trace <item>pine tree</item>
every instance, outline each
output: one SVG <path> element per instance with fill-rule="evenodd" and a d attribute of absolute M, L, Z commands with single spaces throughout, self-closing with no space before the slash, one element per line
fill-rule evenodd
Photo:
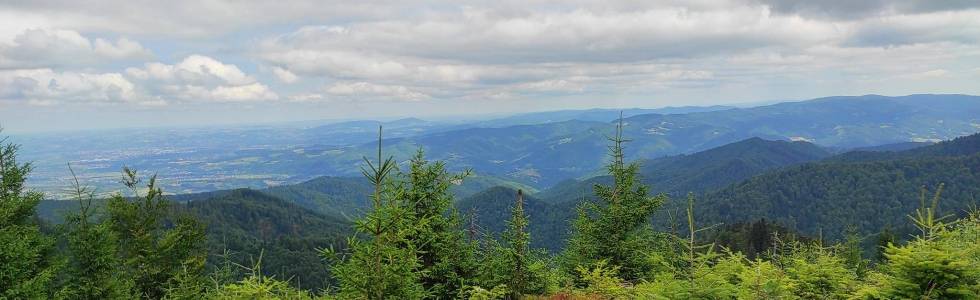
<path fill-rule="evenodd" d="M 862 247 L 862 239 L 857 232 L 857 228 L 853 226 L 849 226 L 847 231 L 845 234 L 845 240 L 840 246 L 840 255 L 844 260 L 845 264 L 859 277 L 864 277 L 866 274 L 868 266 L 870 262 L 864 258 Z"/>
<path fill-rule="evenodd" d="M 886 262 L 880 266 L 881 274 L 875 274 L 868 286 L 860 290 L 854 298 L 859 299 L 980 299 L 980 216 L 973 212 L 965 219 L 947 222 L 948 216 L 939 216 L 938 207 L 940 196 L 943 187 L 941 184 L 929 202 L 927 202 L 925 187 L 920 195 L 920 206 L 910 218 L 921 233 L 906 245 L 898 246 L 890 243 L 885 250 Z"/>
<path fill-rule="evenodd" d="M 503 241 L 507 245 L 511 259 L 510 286 L 512 299 L 519 299 L 520 296 L 527 291 L 527 281 L 531 279 L 529 273 L 531 255 L 529 247 L 530 237 L 526 227 L 530 224 L 524 210 L 524 199 L 522 190 L 518 190 L 518 192 L 514 206 L 512 210 L 512 216 L 507 229 L 502 236 Z"/>
<path fill-rule="evenodd" d="M 611 266 L 618 269 L 619 275 L 626 280 L 633 281 L 644 277 L 653 267 L 644 253 L 654 248 L 658 240 L 648 226 L 652 216 L 666 200 L 666 196 L 660 195 L 653 197 L 648 196 L 648 187 L 640 183 L 637 176 L 639 165 L 635 163 L 626 164 L 624 160 L 623 135 L 623 122 L 621 118 L 614 136 L 609 139 L 614 144 L 610 147 L 612 161 L 608 167 L 608 172 L 614 179 L 612 186 L 594 185 L 595 192 L 600 202 L 586 202 L 579 207 L 578 216 L 573 224 L 573 231 L 563 256 L 565 269 L 570 273 L 577 265 L 589 268 L 603 259 Z"/>
<path fill-rule="evenodd" d="M 694 195 L 689 193 L 686 211 L 687 231 L 687 238 L 676 237 L 676 243 L 680 244 L 678 256 L 670 253 L 657 253 L 664 263 L 670 267 L 657 274 L 651 282 L 637 287 L 641 298 L 692 299 L 732 299 L 737 291 L 734 280 L 739 272 L 744 269 L 742 265 L 744 258 L 741 254 L 736 255 L 732 254 L 728 257 L 716 252 L 714 243 L 700 244 L 697 234 L 715 227 L 713 226 L 698 228 L 694 213 Z"/>
<path fill-rule="evenodd" d="M 752 223 L 747 241 L 748 243 L 747 247 L 748 253 L 746 253 L 749 258 L 753 259 L 767 251 L 773 244 L 772 238 L 772 234 L 769 229 L 769 224 L 764 218 L 760 220 Z"/>
<path fill-rule="evenodd" d="M 144 195 L 140 190 L 142 180 L 134 170 L 123 168 L 123 182 L 136 196 L 131 200 L 118 194 L 110 198 L 107 204 L 108 219 L 112 230 L 119 239 L 120 254 L 123 259 L 127 274 L 134 280 L 136 296 L 146 299 L 161 299 L 168 295 L 168 290 L 185 289 L 188 285 L 203 288 L 201 282 L 205 280 L 203 271 L 206 257 L 206 238 L 203 225 L 192 217 L 171 209 L 170 204 L 163 196 L 163 191 L 156 185 L 156 176 L 150 176 Z"/>
<path fill-rule="evenodd" d="M 361 171 L 376 188 L 372 197 L 372 210 L 363 217 L 355 221 L 354 228 L 358 235 L 348 238 L 348 252 L 343 254 L 335 252 L 332 248 L 320 250 L 323 256 L 333 261 L 332 273 L 338 281 L 337 296 L 343 299 L 420 299 L 426 296 L 427 292 L 421 282 L 422 278 L 417 271 L 421 266 L 416 249 L 410 238 L 418 232 L 412 221 L 414 211 L 405 201 L 406 188 L 388 177 L 397 168 L 393 157 L 382 158 L 382 132 L 379 126 L 378 159 L 377 164 L 364 157 L 368 167 Z M 366 237 L 366 241 L 359 237 Z"/>
<path fill-rule="evenodd" d="M 62 228 L 67 237 L 67 247 L 68 267 L 65 273 L 66 279 L 56 297 L 62 299 L 131 299 L 132 280 L 123 273 L 122 262 L 117 256 L 118 250 L 118 239 L 107 222 L 93 223 L 90 218 L 96 213 L 93 206 L 94 192 L 82 186 L 69 165 L 69 169 L 72 175 L 75 198 L 79 205 L 79 211 L 67 214 Z"/>
<path fill-rule="evenodd" d="M 418 231 L 409 237 L 409 243 L 415 246 L 421 265 L 418 271 L 421 275 L 423 285 L 435 299 L 451 299 L 459 296 L 468 279 L 473 277 L 476 271 L 476 266 L 474 254 L 476 248 L 474 243 L 468 241 L 459 216 L 453 207 L 453 196 L 449 189 L 454 182 L 462 181 L 470 172 L 452 175 L 448 173 L 443 162 L 431 163 L 425 160 L 423 151 L 419 150 L 410 162 L 410 172 L 401 176 L 407 180 L 401 187 L 405 189 L 404 193 L 399 193 L 406 198 L 400 201 L 407 204 L 412 211 L 405 225 Z"/>
<path fill-rule="evenodd" d="M 555 278 L 551 278 L 553 266 L 547 258 L 547 252 L 542 249 L 530 249 L 531 236 L 527 229 L 530 224 L 526 211 L 523 191 L 518 190 L 514 204 L 511 208 L 511 216 L 507 223 L 506 229 L 502 232 L 499 240 L 489 235 L 485 238 L 481 251 L 479 269 L 475 283 L 479 288 L 506 291 L 501 298 L 514 299 L 519 299 L 524 295 L 542 295 L 557 288 Z"/>
<path fill-rule="evenodd" d="M 25 190 L 24 183 L 32 168 L 30 163 L 18 164 L 15 158 L 20 146 L 8 142 L 4 137 L 0 142 L 0 298 L 13 299 L 41 299 L 48 298 L 52 283 L 58 267 L 53 258 L 53 239 L 45 236 L 41 233 L 37 220 L 34 218 L 36 206 L 43 197 L 42 193 Z"/>

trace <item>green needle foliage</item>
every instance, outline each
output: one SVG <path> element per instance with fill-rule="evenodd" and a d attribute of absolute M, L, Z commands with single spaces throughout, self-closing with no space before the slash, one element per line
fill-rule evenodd
<path fill-rule="evenodd" d="M 500 240 L 489 238 L 486 242 L 484 248 L 484 254 L 480 259 L 480 266 L 474 290 L 504 291 L 499 298 L 518 299 L 527 294 L 540 295 L 556 289 L 551 270 L 553 266 L 545 259 L 546 254 L 543 250 L 530 248 L 531 235 L 527 231 L 529 219 L 525 212 L 523 191 L 519 190 L 511 210 L 511 217 L 507 222 L 507 228 L 501 235 Z"/>
<path fill-rule="evenodd" d="M 276 278 L 261 272 L 262 253 L 251 269 L 233 263 L 227 250 L 211 274 L 205 274 L 206 240 L 202 224 L 180 209 L 189 206 L 167 202 L 154 176 L 144 185 L 136 172 L 125 167 L 123 181 L 133 196 L 114 195 L 100 212 L 93 192 L 74 182 L 77 210 L 66 215 L 60 231 L 65 237 L 57 243 L 40 229 L 34 210 L 42 196 L 23 187 L 31 165 L 16 163 L 17 146 L 0 142 L 0 268 L 0 299 L 543 299 L 980 299 L 980 212 L 975 209 L 958 220 L 938 212 L 942 185 L 929 198 L 924 188 L 919 197 L 919 207 L 909 215 L 910 224 L 919 230 L 904 243 L 887 226 L 876 238 L 881 250 L 872 265 L 862 252 L 864 239 L 856 230 L 828 232 L 828 236 L 844 238 L 837 245 L 794 235 L 792 229 L 764 220 L 725 226 L 712 244 L 704 236 L 716 226 L 701 227 L 696 221 L 694 195 L 688 196 L 685 228 L 662 232 L 651 226 L 652 216 L 666 200 L 666 196 L 649 196 L 648 188 L 638 182 L 637 165 L 624 162 L 623 122 L 619 121 L 610 149 L 612 160 L 608 168 L 612 184 L 595 186 L 596 200 L 581 205 L 565 250 L 556 256 L 532 247 L 531 219 L 546 208 L 518 190 L 511 206 L 510 192 L 488 207 L 510 206 L 510 218 L 498 213 L 498 225 L 507 224 L 499 236 L 481 232 L 473 219 L 465 231 L 450 188 L 470 173 L 451 174 L 443 162 L 427 162 L 421 150 L 400 169 L 393 157 L 383 157 L 380 129 L 377 160 L 368 160 L 362 171 L 374 187 L 369 211 L 352 223 L 356 233 L 347 239 L 344 252 L 321 248 L 318 253 L 329 261 L 334 281 L 327 291 L 302 290 L 292 277 Z M 255 190 L 222 195 L 225 205 L 245 204 L 250 198 L 276 198 Z M 258 206 L 263 209 L 242 209 L 247 218 L 232 212 L 218 224 L 256 220 L 256 210 L 268 211 L 278 206 Z M 234 266 L 251 271 L 251 275 L 239 277 Z M 829 229 L 847 228 L 848 224 L 827 224 Z"/>
<path fill-rule="evenodd" d="M 443 162 L 430 163 L 424 159 L 424 154 L 420 149 L 410 163 L 410 173 L 400 175 L 408 180 L 399 186 L 405 190 L 403 202 L 410 206 L 412 213 L 406 215 L 409 219 L 407 225 L 416 229 L 416 234 L 410 236 L 409 243 L 418 246 L 416 250 L 421 265 L 419 270 L 424 288 L 431 293 L 433 299 L 450 299 L 458 297 L 463 291 L 463 286 L 468 278 L 472 278 L 476 272 L 475 250 L 476 244 L 468 241 L 459 216 L 453 207 L 454 200 L 449 188 L 456 182 L 462 181 L 468 172 L 452 175 L 447 172 Z"/>
<path fill-rule="evenodd" d="M 527 282 L 530 278 L 529 274 L 530 260 L 532 254 L 528 246 L 530 241 L 530 236 L 527 232 L 528 219 L 524 212 L 524 204 L 523 191 L 519 190 L 515 204 L 512 210 L 512 217 L 508 224 L 508 229 L 504 232 L 503 237 L 504 242 L 508 245 L 512 264 L 510 275 L 510 279 L 511 297 L 515 299 L 519 297 L 526 292 L 528 287 Z"/>
<path fill-rule="evenodd" d="M 599 198 L 598 202 L 586 202 L 579 207 L 578 216 L 573 225 L 573 231 L 564 254 L 564 265 L 566 270 L 572 270 L 579 266 L 591 269 L 600 261 L 604 261 L 610 266 L 616 268 L 619 276 L 626 281 L 635 281 L 645 277 L 655 268 L 645 253 L 656 246 L 658 239 L 649 226 L 652 216 L 667 199 L 663 194 L 653 197 L 648 196 L 648 187 L 640 183 L 637 176 L 639 165 L 635 163 L 626 164 L 624 160 L 623 143 L 627 141 L 623 137 L 623 123 L 621 119 L 614 136 L 610 137 L 612 161 L 608 167 L 608 172 L 613 178 L 612 186 L 595 185 L 595 194 Z"/>
<path fill-rule="evenodd" d="M 75 196 L 80 208 L 77 212 L 67 214 L 62 229 L 66 236 L 68 265 L 65 274 L 66 279 L 55 298 L 62 299 L 132 299 L 133 279 L 126 275 L 118 257 L 118 238 L 108 222 L 93 223 L 91 219 L 96 213 L 93 206 L 94 192 L 82 186 L 69 165 L 72 176 Z"/>
<path fill-rule="evenodd" d="M 867 286 L 859 291 L 855 297 L 859 299 L 980 299 L 980 212 L 972 211 L 965 219 L 949 222 L 943 222 L 947 217 L 937 217 L 937 210 L 942 184 L 927 205 L 925 191 L 920 194 L 920 208 L 910 217 L 922 233 L 904 246 L 889 244 L 885 250 L 886 263 L 880 267 L 880 273 L 872 274 Z"/>
<path fill-rule="evenodd" d="M 164 199 L 163 192 L 156 184 L 156 176 L 150 177 L 143 194 L 140 190 L 142 180 L 134 170 L 123 168 L 123 182 L 135 196 L 132 200 L 118 194 L 109 199 L 107 205 L 108 221 L 112 230 L 119 239 L 120 253 L 127 274 L 134 282 L 134 292 L 137 297 L 151 299 L 176 298 L 167 291 L 179 291 L 186 296 L 203 292 L 205 276 L 204 271 L 205 259 L 207 255 L 204 228 L 202 224 L 190 216 L 171 209 L 170 203 Z"/>
<path fill-rule="evenodd" d="M 203 298 L 207 299 L 224 300 L 236 300 L 240 299 L 263 300 L 285 299 L 298 300 L 311 300 L 315 298 L 310 292 L 298 289 L 289 285 L 287 282 L 279 280 L 263 275 L 261 270 L 262 258 L 262 253 L 260 253 L 258 261 L 254 263 L 254 266 L 247 268 L 251 275 L 237 282 L 219 283 L 216 279 L 217 287 L 208 291 Z M 220 271 L 225 274 L 232 272 L 227 258 L 227 253 L 225 253 L 225 260 L 226 268 Z"/>
<path fill-rule="evenodd" d="M 25 190 L 24 183 L 32 168 L 30 163 L 18 164 L 16 156 L 20 146 L 8 142 L 4 137 L 0 142 L 0 299 L 48 299 L 57 270 L 57 265 L 53 259 L 54 239 L 43 235 L 34 216 L 36 206 L 43 197 L 42 193 Z"/>
<path fill-rule="evenodd" d="M 420 299 L 428 294 L 422 283 L 422 274 L 415 271 L 422 267 L 413 238 L 419 231 L 411 222 L 414 218 L 414 203 L 408 203 L 404 186 L 388 177 L 397 166 L 392 157 L 383 160 L 381 132 L 379 127 L 378 159 L 376 164 L 365 158 L 368 168 L 361 170 L 376 188 L 372 199 L 372 210 L 363 217 L 355 221 L 354 225 L 357 235 L 348 239 L 348 253 L 337 253 L 332 248 L 322 250 L 322 256 L 334 262 L 333 273 L 338 282 L 337 294 L 340 299 Z"/>

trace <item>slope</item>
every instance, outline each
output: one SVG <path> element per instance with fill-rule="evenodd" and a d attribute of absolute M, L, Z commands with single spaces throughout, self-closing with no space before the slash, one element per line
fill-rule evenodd
<path fill-rule="evenodd" d="M 908 229 L 906 216 L 918 205 L 919 189 L 924 186 L 934 190 L 940 183 L 945 185 L 941 210 L 943 214 L 957 214 L 977 203 L 980 190 L 980 133 L 931 146 L 898 152 L 849 154 L 842 155 L 848 159 L 836 157 L 823 162 L 809 163 L 761 175 L 707 194 L 699 201 L 700 215 L 710 222 L 733 222 L 767 218 L 814 236 L 819 232 L 842 233 L 847 226 L 855 226 L 861 233 L 870 234 L 887 226 Z M 827 238 L 840 238 L 832 235 Z"/>
<path fill-rule="evenodd" d="M 209 258 L 209 263 L 222 263 L 218 256 L 226 250 L 230 252 L 232 261 L 242 265 L 249 266 L 261 256 L 263 273 L 287 280 L 300 287 L 310 289 L 324 288 L 330 279 L 329 266 L 319 255 L 317 249 L 342 245 L 350 232 L 351 225 L 343 220 L 321 215 L 291 203 L 255 190 L 242 189 L 231 191 L 218 197 L 186 203 L 186 209 L 207 225 Z"/>
<path fill-rule="evenodd" d="M 731 184 L 772 169 L 821 159 L 830 155 L 827 151 L 815 145 L 804 142 L 770 141 L 759 138 L 752 138 L 692 154 L 665 157 L 641 162 L 641 177 L 644 183 L 652 187 L 654 191 L 667 193 L 674 196 L 681 196 L 689 192 L 697 193 Z M 602 176 L 579 181 L 566 181 L 538 194 L 538 197 L 554 203 L 580 198 L 584 195 L 591 195 L 593 185 L 597 183 L 608 184 L 609 178 Z"/>

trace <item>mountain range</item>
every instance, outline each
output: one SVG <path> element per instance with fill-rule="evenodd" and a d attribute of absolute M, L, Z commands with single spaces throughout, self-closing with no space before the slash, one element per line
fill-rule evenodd
<path fill-rule="evenodd" d="M 960 214 L 976 203 L 980 192 L 980 133 L 952 140 L 900 151 L 863 149 L 834 155 L 826 149 L 807 142 L 775 141 L 752 138 L 700 152 L 641 161 L 640 175 L 654 193 L 667 193 L 671 199 L 651 221 L 652 226 L 669 229 L 687 192 L 696 194 L 696 218 L 700 224 L 720 224 L 735 228 L 760 220 L 789 231 L 829 240 L 842 238 L 831 233 L 853 231 L 869 238 L 885 227 L 901 233 L 912 232 L 905 217 L 918 205 L 919 189 L 924 186 L 932 190 L 944 183 L 941 214 Z M 322 177 L 302 183 L 258 190 L 240 189 L 170 196 L 180 207 L 207 223 L 210 254 L 216 256 L 228 252 L 236 263 L 247 264 L 262 253 L 268 274 L 289 278 L 303 272 L 303 285 L 322 286 L 329 276 L 316 250 L 344 244 L 342 237 L 350 234 L 352 218 L 359 216 L 366 210 L 371 187 L 364 178 L 357 177 Z M 591 185 L 609 180 L 602 176 L 565 182 L 538 192 L 527 186 L 493 177 L 475 176 L 452 188 L 457 197 L 455 205 L 474 233 L 496 235 L 503 231 L 518 189 L 526 190 L 525 209 L 529 218 L 533 247 L 555 251 L 563 246 L 578 205 L 583 201 L 592 201 Z M 45 200 L 38 208 L 38 215 L 47 222 L 58 223 L 62 211 L 77 208 L 76 202 Z M 290 268 L 287 274 L 275 266 L 309 266 L 305 269 Z"/>
<path fill-rule="evenodd" d="M 443 160 L 458 170 L 470 168 L 482 174 L 543 190 L 569 179 L 584 179 L 595 176 L 606 162 L 606 137 L 611 133 L 620 114 L 616 109 L 532 113 L 501 118 L 470 121 L 429 121 L 411 118 L 385 122 L 357 121 L 310 126 L 258 126 L 234 128 L 114 131 L 110 134 L 78 133 L 15 137 L 14 141 L 25 145 L 25 159 L 37 161 L 32 185 L 59 199 L 68 175 L 64 162 L 70 161 L 85 180 L 107 194 L 118 190 L 118 170 L 124 165 L 161 174 L 163 186 L 175 193 L 188 193 L 244 187 L 261 188 L 302 182 L 322 176 L 357 176 L 363 157 L 376 151 L 376 124 L 385 126 L 385 152 L 403 162 L 423 148 L 430 159 Z M 862 96 L 833 97 L 752 107 L 694 107 L 652 110 L 638 109 L 622 110 L 625 134 L 633 140 L 627 149 L 627 156 L 644 160 L 702 151 L 754 137 L 770 140 L 807 141 L 836 153 L 856 148 L 909 143 L 929 143 L 980 132 L 980 97 L 963 95 L 915 95 L 896 97 L 866 95 Z"/>

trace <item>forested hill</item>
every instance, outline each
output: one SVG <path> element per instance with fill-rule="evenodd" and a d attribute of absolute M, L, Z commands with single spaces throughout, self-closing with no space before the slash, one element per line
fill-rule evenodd
<path fill-rule="evenodd" d="M 514 205 L 517 194 L 517 190 L 507 187 L 497 186 L 458 201 L 456 206 L 459 212 L 470 222 L 467 226 L 469 230 L 473 230 L 480 234 L 489 234 L 495 236 L 503 231 L 508 224 L 501 220 L 507 220 Z M 530 222 L 529 230 L 531 235 L 538 238 L 532 239 L 530 245 L 534 248 L 544 248 L 554 251 L 561 248 L 564 244 L 570 222 L 574 219 L 575 214 L 574 207 L 576 202 L 551 203 L 543 201 L 531 195 L 524 195 L 524 208 Z"/>
<path fill-rule="evenodd" d="M 261 191 L 320 213 L 344 219 L 348 219 L 360 216 L 369 208 L 369 197 L 373 192 L 373 188 L 364 177 L 340 177 L 324 176 L 298 184 L 273 187 Z M 532 187 L 493 176 L 478 174 L 467 176 L 459 185 L 453 185 L 450 189 L 457 199 L 461 199 L 494 187 L 506 187 L 523 190 L 527 193 L 533 193 L 537 191 Z"/>
<path fill-rule="evenodd" d="M 805 142 L 771 141 L 755 137 L 689 155 L 681 155 L 641 161 L 641 180 L 655 191 L 667 193 L 676 196 L 682 196 L 689 192 L 698 193 L 717 188 L 745 179 L 771 169 L 818 160 L 830 156 L 829 152 L 818 146 Z M 563 182 L 550 189 L 542 191 L 538 197 L 552 203 L 571 201 L 592 196 L 592 186 L 597 183 L 607 184 L 610 180 L 608 176 L 600 176 L 581 181 L 571 180 Z"/>
<path fill-rule="evenodd" d="M 187 209 L 207 226 L 209 263 L 214 264 L 222 263 L 220 256 L 227 250 L 233 263 L 251 267 L 261 257 L 263 273 L 290 281 L 297 286 L 314 290 L 326 287 L 330 277 L 329 265 L 319 254 L 317 249 L 343 246 L 345 240 L 352 232 L 351 222 L 323 215 L 258 191 L 245 189 L 231 191 L 212 198 L 185 203 Z"/>
<path fill-rule="evenodd" d="M 960 213 L 980 198 L 980 133 L 933 145 L 897 152 L 853 152 L 818 160 L 828 154 L 820 148 L 808 143 L 770 141 L 751 139 L 691 155 L 663 158 L 645 164 L 641 175 L 656 193 L 665 191 L 662 187 L 704 187 L 700 190 L 688 189 L 697 193 L 696 207 L 698 219 L 705 224 L 730 224 L 767 219 L 814 237 L 823 233 L 826 239 L 839 239 L 849 226 L 855 226 L 861 234 L 871 235 L 889 226 L 897 230 L 908 230 L 907 215 L 917 207 L 920 187 L 926 186 L 934 190 L 939 183 L 945 183 L 941 212 L 952 214 Z M 586 181 L 567 182 L 545 191 L 528 200 L 528 214 L 531 219 L 531 229 L 550 238 L 532 242 L 537 246 L 552 249 L 560 248 L 567 235 L 567 227 L 577 204 L 593 197 L 593 183 L 608 184 L 608 177 L 597 177 Z M 499 189 L 461 200 L 461 205 L 476 207 L 477 220 L 494 220 L 513 202 L 514 190 Z M 655 223 L 664 227 L 668 226 L 665 210 L 675 212 L 683 202 L 683 193 L 674 192 L 671 200 L 656 218 Z M 495 233 L 501 225 L 488 225 L 483 222 L 477 222 Z M 665 178 L 660 182 L 650 182 L 648 178 Z M 716 184 L 730 179 L 729 184 Z M 687 169 L 683 166 L 698 166 Z"/>
<path fill-rule="evenodd" d="M 973 135 L 930 146 L 898 152 L 874 153 L 867 152 L 846 154 L 823 162 L 809 163 L 764 174 L 704 195 L 699 199 L 697 207 L 706 221 L 733 222 L 767 218 L 809 234 L 828 232 L 828 237 L 837 238 L 849 226 L 854 226 L 863 233 L 872 233 L 887 227 L 904 227 L 908 224 L 906 216 L 919 205 L 918 196 L 921 186 L 933 190 L 944 184 L 940 209 L 943 214 L 959 214 L 972 205 L 976 205 L 980 197 L 980 135 Z"/>
<path fill-rule="evenodd" d="M 833 157 L 830 161 L 847 162 L 878 161 L 885 160 L 936 157 L 951 157 L 975 154 L 980 148 L 980 133 L 956 138 L 952 140 L 946 141 L 923 147 L 916 147 L 911 149 L 900 151 L 855 151 L 849 152 Z"/>
<path fill-rule="evenodd" d="M 343 247 L 345 238 L 352 233 L 351 223 L 346 220 L 321 214 L 257 190 L 239 189 L 171 197 L 176 209 L 188 213 L 206 226 L 209 269 L 213 269 L 225 262 L 222 256 L 227 253 L 229 262 L 244 266 L 251 266 L 261 259 L 263 274 L 286 280 L 299 287 L 316 290 L 326 287 L 329 279 L 329 265 L 318 253 L 317 248 Z M 45 200 L 37 207 L 37 214 L 47 223 L 62 223 L 66 211 L 78 211 L 78 201 Z M 96 212 L 105 212 L 104 200 L 94 201 Z M 246 275 L 239 273 L 231 276 Z"/>

